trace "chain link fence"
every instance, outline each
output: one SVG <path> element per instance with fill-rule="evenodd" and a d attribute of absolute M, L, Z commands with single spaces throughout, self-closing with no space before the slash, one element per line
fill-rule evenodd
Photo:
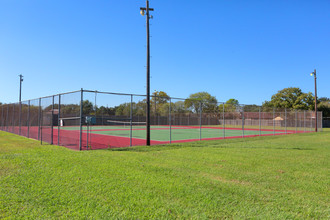
<path fill-rule="evenodd" d="M 96 91 L 81 90 L 25 101 L 18 103 L 0 105 L 0 130 L 13 133 L 38 140 L 42 143 L 55 144 L 77 150 L 100 149 L 146 145 L 146 96 L 142 95 L 113 93 Z M 316 119 L 314 111 L 272 108 L 254 105 L 227 104 L 222 102 L 202 102 L 198 100 L 151 96 L 150 107 L 151 145 L 204 140 L 213 140 L 231 138 L 238 138 L 310 132 L 315 131 L 315 119 L 317 121 L 319 131 L 322 131 L 322 112 L 318 112 Z"/>

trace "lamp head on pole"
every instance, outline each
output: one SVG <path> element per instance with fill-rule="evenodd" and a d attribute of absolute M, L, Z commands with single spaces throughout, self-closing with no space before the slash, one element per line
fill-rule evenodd
<path fill-rule="evenodd" d="M 141 9 L 140 12 L 140 13 L 143 17 L 145 14 L 145 10 Z"/>

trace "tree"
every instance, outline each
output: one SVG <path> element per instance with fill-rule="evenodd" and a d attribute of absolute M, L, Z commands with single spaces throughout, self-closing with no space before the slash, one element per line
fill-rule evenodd
<path fill-rule="evenodd" d="M 290 88 L 286 88 L 279 91 L 271 97 L 271 101 L 266 101 L 263 103 L 263 107 L 268 108 L 273 108 L 271 107 L 280 108 L 287 108 L 296 109 L 313 110 L 314 108 L 314 98 L 312 93 L 311 92 L 307 93 L 303 93 L 301 89 L 296 87 L 288 87 Z"/>
<path fill-rule="evenodd" d="M 161 104 L 167 103 L 169 99 L 170 98 L 166 92 L 160 91 L 156 91 L 152 93 L 151 103 Z"/>
<path fill-rule="evenodd" d="M 188 99 L 187 98 L 184 102 L 185 107 L 196 113 L 199 113 L 200 111 L 200 105 L 202 105 L 202 111 L 205 113 L 209 112 L 213 112 L 217 111 L 217 99 L 213 96 L 206 92 L 199 92 L 197 93 L 191 94 Z"/>
<path fill-rule="evenodd" d="M 320 98 L 318 101 L 320 101 L 318 105 L 318 111 L 322 111 L 323 118 L 324 117 L 330 117 L 330 99 L 325 97 Z"/>
<path fill-rule="evenodd" d="M 227 100 L 224 105 L 224 111 L 227 112 L 234 112 L 238 109 L 239 105 L 239 101 L 235 99 L 232 98 L 232 99 Z M 220 104 L 219 107 L 219 111 L 223 111 L 223 104 Z"/>

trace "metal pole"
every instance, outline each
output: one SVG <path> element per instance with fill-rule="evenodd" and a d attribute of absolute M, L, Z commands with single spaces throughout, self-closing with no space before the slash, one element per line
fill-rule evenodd
<path fill-rule="evenodd" d="M 296 129 L 296 134 L 298 131 L 298 113 L 296 108 L 295 115 L 295 124 L 294 122 Z"/>
<path fill-rule="evenodd" d="M 6 123 L 6 128 L 7 126 L 6 131 L 10 130 L 9 129 L 9 103 L 7 106 L 7 110 Z"/>
<path fill-rule="evenodd" d="M 146 112 L 146 142 L 147 146 L 150 146 L 150 41 L 149 26 L 149 22 L 150 16 L 149 11 L 153 11 L 154 10 L 153 8 L 149 8 L 149 2 L 150 1 L 146 0 L 146 8 L 141 8 L 140 7 L 141 13 L 143 16 L 145 11 L 146 13 L 146 17 L 147 45 L 147 57 L 146 70 L 147 74 L 146 91 L 147 95 L 146 100 L 147 107 Z"/>
<path fill-rule="evenodd" d="M 38 141 L 40 138 L 40 133 L 41 119 L 41 98 L 39 98 L 38 114 Z"/>
<path fill-rule="evenodd" d="M 323 132 L 323 112 L 321 110 L 321 118 L 320 116 L 321 120 L 321 132 Z"/>
<path fill-rule="evenodd" d="M 20 84 L 19 99 L 19 136 L 21 133 L 21 95 L 22 87 L 23 77 L 20 73 L 19 78 L 20 76 Z"/>
<path fill-rule="evenodd" d="M 80 108 L 80 129 L 79 144 L 79 149 L 81 152 L 82 148 L 82 131 L 83 115 L 83 90 L 81 87 L 81 93 Z"/>
<path fill-rule="evenodd" d="M 54 96 L 52 96 L 52 105 L 51 120 L 51 145 L 53 145 L 53 128 L 54 114 Z"/>
<path fill-rule="evenodd" d="M 28 102 L 28 112 L 27 125 L 27 129 L 28 129 L 27 133 L 27 137 L 29 138 L 30 128 L 30 99 Z"/>
<path fill-rule="evenodd" d="M 285 134 L 287 134 L 287 110 L 285 107 Z"/>
<path fill-rule="evenodd" d="M 244 139 L 244 120 L 245 122 L 244 117 L 244 107 L 243 105 L 242 114 L 242 136 Z"/>
<path fill-rule="evenodd" d="M 2 112 L 1 123 L 1 130 L 4 130 L 3 126 L 4 124 L 4 105 L 2 105 L 1 108 L 2 108 Z"/>
<path fill-rule="evenodd" d="M 275 135 L 275 108 L 273 108 L 273 135 Z"/>
<path fill-rule="evenodd" d="M 130 110 L 130 146 L 132 146 L 132 127 L 133 113 L 133 95 L 131 95 L 131 99 Z"/>
<path fill-rule="evenodd" d="M 43 138 L 42 131 L 43 125 L 42 127 L 43 121 L 43 111 L 41 111 L 41 128 L 40 126 L 41 132 L 40 136 L 41 146 L 42 144 L 42 140 Z"/>
<path fill-rule="evenodd" d="M 13 110 L 12 123 L 12 132 L 15 133 L 15 120 L 14 122 L 15 116 L 15 104 L 13 104 Z"/>
<path fill-rule="evenodd" d="M 58 130 L 57 145 L 61 146 L 60 145 L 60 121 L 61 123 L 60 116 L 61 114 L 60 113 L 61 99 L 61 95 L 59 95 L 58 110 Z"/>
<path fill-rule="evenodd" d="M 304 110 L 304 132 L 306 132 L 306 110 Z"/>
<path fill-rule="evenodd" d="M 261 107 L 259 107 L 259 136 L 261 136 Z"/>
<path fill-rule="evenodd" d="M 202 138 L 202 102 L 200 102 L 200 141 Z"/>
<path fill-rule="evenodd" d="M 169 123 L 170 137 L 170 145 L 172 141 L 171 132 L 171 99 L 170 97 L 169 111 Z"/>
<path fill-rule="evenodd" d="M 319 131 L 318 130 L 317 114 L 318 109 L 317 106 L 317 79 L 316 74 L 316 70 L 315 68 L 313 73 L 314 77 L 315 91 L 315 132 Z"/>
<path fill-rule="evenodd" d="M 223 103 L 223 137 L 225 140 L 225 103 Z"/>

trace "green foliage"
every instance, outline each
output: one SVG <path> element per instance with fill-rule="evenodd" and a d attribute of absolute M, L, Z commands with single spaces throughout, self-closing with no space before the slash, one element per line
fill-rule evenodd
<path fill-rule="evenodd" d="M 184 101 L 185 107 L 196 113 L 199 113 L 200 111 L 200 105 L 201 105 L 203 113 L 208 113 L 216 112 L 217 110 L 217 99 L 213 96 L 206 92 L 200 92 L 189 95 L 189 98 Z"/>
<path fill-rule="evenodd" d="M 321 101 L 318 105 L 318 111 L 322 111 L 323 117 L 330 117 L 330 101 L 328 98 L 328 101 Z"/>
<path fill-rule="evenodd" d="M 160 91 L 156 91 L 152 93 L 151 104 L 157 104 L 155 105 L 160 104 L 158 105 L 168 103 L 170 97 L 168 96 L 166 92 Z"/>
<path fill-rule="evenodd" d="M 0 219 L 329 219 L 329 181 L 330 132 L 310 133 L 294 135 L 239 139 L 233 139 L 176 144 L 78 152 L 57 146 L 41 145 L 37 141 L 0 131 Z"/>
<path fill-rule="evenodd" d="M 224 105 L 224 111 L 227 112 L 236 112 L 239 106 L 239 101 L 235 99 L 229 99 L 229 101 L 228 99 Z M 220 104 L 218 108 L 222 113 L 223 110 L 223 104 Z M 229 114 L 228 117 L 230 117 Z"/>
<path fill-rule="evenodd" d="M 303 93 L 301 89 L 300 88 L 292 87 L 288 87 L 290 88 L 286 88 L 279 91 L 271 97 L 271 101 L 266 101 L 263 103 L 263 107 L 264 107 L 273 108 L 271 107 L 280 108 L 302 109 L 304 110 L 313 110 L 314 108 L 314 98 L 312 93 Z"/>

